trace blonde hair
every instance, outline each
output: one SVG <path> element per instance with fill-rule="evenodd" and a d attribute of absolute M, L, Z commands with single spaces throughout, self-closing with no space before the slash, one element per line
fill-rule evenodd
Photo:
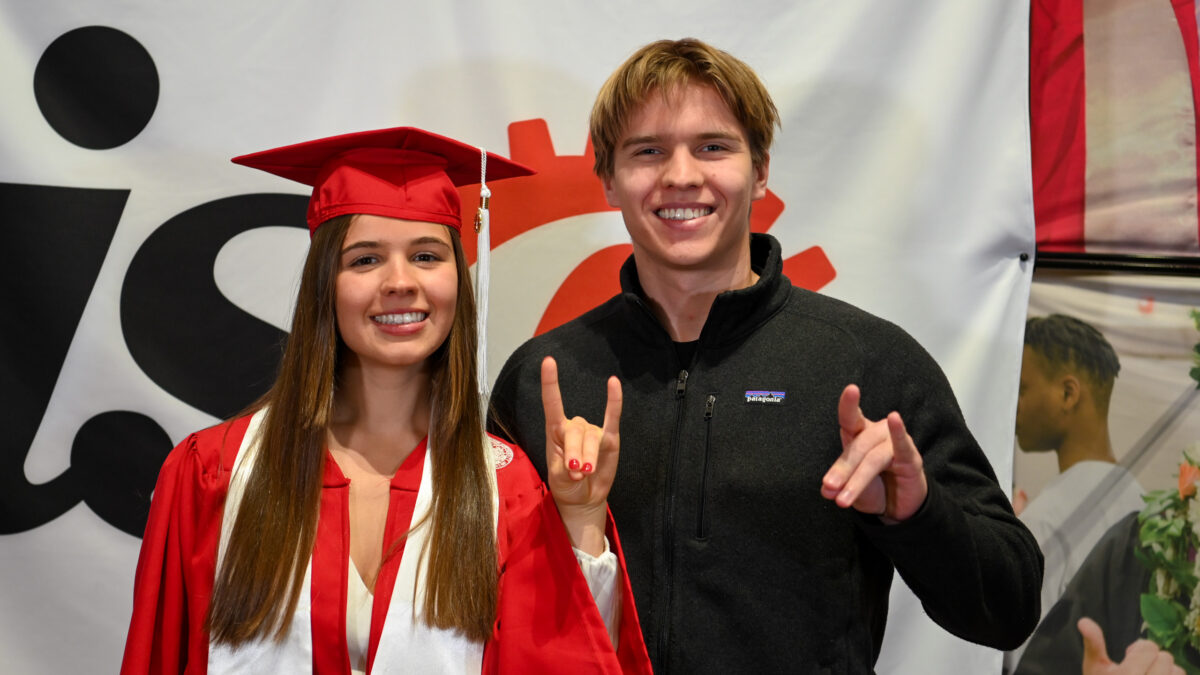
<path fill-rule="evenodd" d="M 765 87 L 750 67 L 728 53 L 691 37 L 675 41 L 663 40 L 648 44 L 637 51 L 610 76 L 599 91 L 590 116 L 590 134 L 595 156 L 594 172 L 602 179 L 612 179 L 614 169 L 614 153 L 630 116 L 653 91 L 666 96 L 690 84 L 710 86 L 718 93 L 746 133 L 754 168 L 765 166 L 775 129 L 779 126 L 778 111 Z"/>

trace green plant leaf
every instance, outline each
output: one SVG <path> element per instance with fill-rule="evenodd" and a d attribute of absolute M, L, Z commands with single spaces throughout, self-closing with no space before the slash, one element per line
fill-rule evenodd
<path fill-rule="evenodd" d="M 1185 629 L 1183 622 L 1186 612 L 1179 603 L 1165 599 L 1153 594 L 1143 593 L 1140 597 L 1140 607 L 1143 620 L 1146 625 L 1150 639 L 1164 648 L 1168 648 L 1180 637 L 1184 635 Z"/>
<path fill-rule="evenodd" d="M 1143 523 L 1169 509 L 1182 506 L 1182 501 L 1179 497 L 1176 489 L 1157 489 L 1146 494 L 1142 497 L 1146 505 L 1138 516 L 1139 523 Z"/>

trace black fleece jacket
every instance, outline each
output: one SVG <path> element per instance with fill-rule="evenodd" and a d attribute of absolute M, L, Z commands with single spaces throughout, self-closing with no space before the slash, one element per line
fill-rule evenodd
<path fill-rule="evenodd" d="M 951 633 L 998 649 L 1020 645 L 1038 622 L 1042 559 L 1034 538 L 1013 514 L 987 460 L 968 429 L 945 376 L 929 354 L 899 327 L 832 298 L 795 288 L 783 274 L 779 244 L 768 235 L 752 235 L 752 265 L 761 278 L 750 288 L 722 293 L 714 300 L 691 363 L 680 363 L 670 337 L 647 306 L 632 256 L 620 272 L 623 293 L 567 324 L 527 342 L 510 357 L 492 392 L 495 429 L 521 446 L 545 476 L 544 426 L 538 369 L 545 354 L 556 357 L 566 415 L 602 421 L 607 376 L 619 375 L 624 393 L 619 467 L 609 502 L 617 524 L 648 649 L 657 673 L 871 673 L 882 643 L 893 565 L 918 597 L 929 615 Z M 925 504 L 910 520 L 888 527 L 875 518 L 840 508 L 820 495 L 821 478 L 841 452 L 836 408 L 842 389 L 851 382 L 861 386 L 863 412 L 872 420 L 898 410 L 923 457 L 930 490 Z"/>

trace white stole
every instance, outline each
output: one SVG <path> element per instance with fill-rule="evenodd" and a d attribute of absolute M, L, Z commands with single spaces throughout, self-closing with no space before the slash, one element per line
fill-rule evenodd
<path fill-rule="evenodd" d="M 424 594 L 426 545 L 430 528 L 427 516 L 432 502 L 431 468 L 434 454 L 428 445 L 412 521 L 422 523 L 408 535 L 371 672 L 381 674 L 438 672 L 476 675 L 482 671 L 483 644 L 468 640 L 457 631 L 431 628 L 420 619 Z M 235 649 L 210 643 L 208 672 L 238 674 L 249 672 L 311 674 L 313 655 L 311 628 L 311 556 L 290 628 L 282 644 L 269 638 L 244 644 Z M 219 570 L 228 542 L 236 512 L 244 493 L 247 478 L 253 470 L 258 447 L 258 434 L 265 409 L 253 414 L 235 460 L 224 509 L 217 564 Z M 494 506 L 499 506 L 493 477 L 492 485 Z"/>

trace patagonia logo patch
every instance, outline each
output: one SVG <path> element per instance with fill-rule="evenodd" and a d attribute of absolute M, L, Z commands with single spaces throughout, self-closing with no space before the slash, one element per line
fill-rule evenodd
<path fill-rule="evenodd" d="M 754 390 L 747 390 L 745 393 L 745 402 L 748 404 L 782 404 L 786 396 L 786 392 L 782 391 Z"/>

